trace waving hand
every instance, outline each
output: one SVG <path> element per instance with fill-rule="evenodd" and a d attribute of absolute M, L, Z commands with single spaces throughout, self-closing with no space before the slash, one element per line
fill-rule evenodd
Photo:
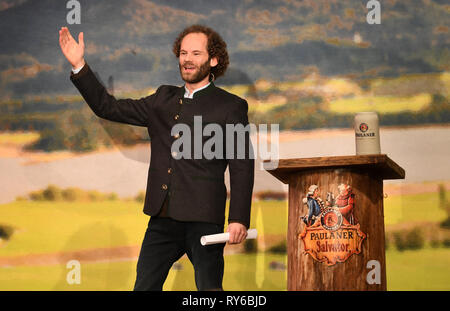
<path fill-rule="evenodd" d="M 84 55 L 85 46 L 84 41 L 84 36 L 83 32 L 80 32 L 78 39 L 79 42 L 77 43 L 70 33 L 67 27 L 62 27 L 59 33 L 59 43 L 62 51 L 64 55 L 70 63 L 74 69 L 81 67 L 85 64 Z"/>

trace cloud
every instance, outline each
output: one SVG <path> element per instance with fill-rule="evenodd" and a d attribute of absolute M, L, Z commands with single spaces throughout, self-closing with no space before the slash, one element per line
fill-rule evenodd
<path fill-rule="evenodd" d="M 270 48 L 286 44 L 290 41 L 290 36 L 282 33 L 279 29 L 273 28 L 260 28 L 250 27 L 244 32 L 252 37 L 252 42 L 243 42 L 237 47 L 241 50 L 262 49 Z"/>
<path fill-rule="evenodd" d="M 2 0 L 4 1 L 0 1 L 0 11 L 3 11 L 8 9 L 19 5 L 27 1 L 28 0 Z"/>
<path fill-rule="evenodd" d="M 2 85 L 10 83 L 21 82 L 26 80 L 32 78 L 36 77 L 40 72 L 50 71 L 55 69 L 55 66 L 43 63 L 40 63 L 37 59 L 30 55 L 25 53 L 10 55 L 0 55 L 0 80 Z"/>
<path fill-rule="evenodd" d="M 97 44 L 94 42 L 91 41 L 86 43 L 85 50 L 86 56 L 89 55 L 103 54 L 106 53 L 110 52 L 110 48 L 109 47 L 105 45 L 101 45 Z"/>
<path fill-rule="evenodd" d="M 163 5 L 159 5 L 147 0 L 132 0 L 127 4 L 123 10 L 123 14 L 129 18 L 129 20 L 126 24 L 126 30 L 122 31 L 135 36 L 142 36 L 152 34 L 163 34 L 178 31 L 183 27 L 188 24 L 196 23 L 200 20 L 206 18 L 206 16 L 182 10 L 176 9 Z"/>
<path fill-rule="evenodd" d="M 275 11 L 271 11 L 266 9 L 260 10 L 262 9 L 251 9 L 238 13 L 243 16 L 241 16 L 240 20 L 244 21 L 248 24 L 253 25 L 266 25 L 271 26 L 283 21 L 287 17 L 289 16 L 289 11 L 284 7 L 279 7 Z"/>

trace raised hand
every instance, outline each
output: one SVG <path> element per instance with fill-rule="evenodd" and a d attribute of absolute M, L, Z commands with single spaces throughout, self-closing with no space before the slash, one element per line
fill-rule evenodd
<path fill-rule="evenodd" d="M 75 40 L 70 33 L 67 27 L 62 27 L 59 32 L 59 42 L 62 52 L 74 69 L 82 67 L 85 63 L 84 56 L 84 51 L 85 47 L 84 42 L 84 36 L 83 32 L 80 32 L 78 38 L 78 44 Z"/>

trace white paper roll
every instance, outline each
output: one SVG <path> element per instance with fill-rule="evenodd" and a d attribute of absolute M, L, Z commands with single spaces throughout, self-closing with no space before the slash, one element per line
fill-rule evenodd
<path fill-rule="evenodd" d="M 202 236 L 200 240 L 200 241 L 203 246 L 208 245 L 221 243 L 225 243 L 229 241 L 229 233 L 227 232 L 225 233 L 216 234 L 210 235 Z M 255 239 L 257 236 L 257 230 L 255 229 L 250 229 L 247 231 L 247 235 L 246 239 Z"/>

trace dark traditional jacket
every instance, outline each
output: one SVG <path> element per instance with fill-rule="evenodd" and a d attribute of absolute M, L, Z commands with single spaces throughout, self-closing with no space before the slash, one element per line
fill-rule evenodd
<path fill-rule="evenodd" d="M 254 163 L 248 130 L 244 137 L 245 155 L 243 159 L 227 157 L 225 153 L 229 147 L 226 143 L 232 136 L 232 141 L 237 145 L 240 135 L 226 135 L 225 124 L 248 124 L 248 105 L 246 101 L 217 87 L 212 83 L 204 89 L 194 93 L 193 99 L 184 98 L 185 88 L 165 85 L 159 87 L 153 95 L 139 99 L 117 99 L 109 94 L 86 63 L 80 73 L 72 74 L 70 78 L 87 103 L 98 117 L 112 121 L 138 126 L 147 127 L 151 143 L 151 156 L 144 207 L 144 213 L 151 216 L 158 215 L 166 197 L 170 198 L 166 213 L 171 218 L 182 221 L 194 221 L 224 224 L 227 190 L 224 181 L 224 173 L 228 165 L 230 176 L 230 204 L 228 222 L 240 222 L 249 228 L 252 195 L 254 180 Z M 195 135 L 194 126 L 194 116 L 201 116 L 203 128 L 208 124 L 219 124 L 223 131 L 223 156 L 210 159 L 203 157 L 194 160 L 194 147 L 201 138 L 202 145 L 214 135 Z M 178 159 L 171 148 L 174 141 L 187 133 L 172 133 L 173 126 L 181 123 L 185 124 L 190 128 L 192 155 L 191 159 L 185 158 Z"/>

